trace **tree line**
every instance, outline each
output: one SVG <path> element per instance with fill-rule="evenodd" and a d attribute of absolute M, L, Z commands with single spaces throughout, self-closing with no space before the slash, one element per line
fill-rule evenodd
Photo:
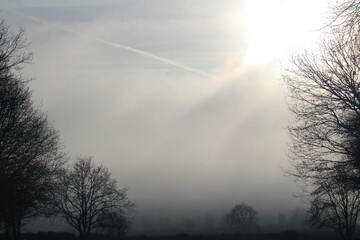
<path fill-rule="evenodd" d="M 114 231 L 123 232 L 129 227 L 129 214 L 135 210 L 135 204 L 127 198 L 127 188 L 119 188 L 108 169 L 102 165 L 96 166 L 90 157 L 79 157 L 73 165 L 69 166 L 60 139 L 59 133 L 48 119 L 46 114 L 32 102 L 29 86 L 30 79 L 21 74 L 21 68 L 32 60 L 32 54 L 27 51 L 27 46 L 22 29 L 13 34 L 3 20 L 0 23 L 0 231 L 4 233 L 5 240 L 16 240 L 20 238 L 21 226 L 26 219 L 42 216 L 59 216 L 77 230 L 81 239 L 87 239 L 91 231 L 97 229 L 110 229 Z"/>

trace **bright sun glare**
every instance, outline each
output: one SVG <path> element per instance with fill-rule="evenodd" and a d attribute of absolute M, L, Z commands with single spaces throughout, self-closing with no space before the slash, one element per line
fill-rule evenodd
<path fill-rule="evenodd" d="M 295 0 L 260 0 L 256 1 L 250 0 L 247 2 L 246 25 L 250 36 L 249 40 L 249 44 L 245 61 L 249 64 L 257 64 L 266 62 L 272 60 L 281 60 L 292 50 L 311 46 L 315 41 L 319 34 L 318 30 L 324 25 L 329 1 L 321 0 L 314 1 L 308 0 L 297 1 Z"/>

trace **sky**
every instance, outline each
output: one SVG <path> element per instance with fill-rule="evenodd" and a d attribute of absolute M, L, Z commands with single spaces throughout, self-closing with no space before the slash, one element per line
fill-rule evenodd
<path fill-rule="evenodd" d="M 281 78 L 282 67 L 286 61 L 289 53 L 314 44 L 324 21 L 330 1 L 290 0 L 259 0 L 255 1 L 237 0 L 172 0 L 67 0 L 63 1 L 47 0 L 1 0 L 0 5 L 2 16 L 14 31 L 23 27 L 30 49 L 34 54 L 33 62 L 22 69 L 23 73 L 34 78 L 31 83 L 35 103 L 41 106 L 60 133 L 65 150 L 74 159 L 78 156 L 93 156 L 94 162 L 108 166 L 120 187 L 128 187 L 128 197 L 137 203 L 136 219 L 144 218 L 201 216 L 209 212 L 219 217 L 238 203 L 244 202 L 253 206 L 261 216 L 272 215 L 276 217 L 278 213 L 288 211 L 303 203 L 293 195 L 299 190 L 292 178 L 284 176 L 283 168 L 289 168 L 287 155 L 289 146 L 287 127 L 291 118 L 286 105 L 286 88 Z"/>

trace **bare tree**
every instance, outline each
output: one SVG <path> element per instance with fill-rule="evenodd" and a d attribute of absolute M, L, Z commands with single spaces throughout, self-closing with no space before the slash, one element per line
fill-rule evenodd
<path fill-rule="evenodd" d="M 306 51 L 292 57 L 291 64 L 286 70 L 284 78 L 289 90 L 289 108 L 295 117 L 289 129 L 292 140 L 292 147 L 290 156 L 294 169 L 288 172 L 312 185 L 315 178 L 331 178 L 337 175 L 339 169 L 346 169 L 348 176 L 354 180 L 359 176 L 360 164 L 360 124 L 360 98 L 360 43 L 359 34 L 353 37 L 354 31 L 340 32 L 341 25 L 330 28 L 324 36 L 316 51 Z"/>
<path fill-rule="evenodd" d="M 32 58 L 32 53 L 27 51 L 28 45 L 24 39 L 24 32 L 21 28 L 16 34 L 12 34 L 2 18 L 0 21 L 0 77 L 1 85 L 6 85 L 8 80 L 11 79 L 26 81 L 26 80 L 19 71 L 23 65 L 30 62 Z M 4 98 L 2 101 L 6 101 Z"/>
<path fill-rule="evenodd" d="M 357 186 L 354 185 L 340 179 L 325 179 L 320 181 L 317 185 L 318 186 L 316 190 L 312 192 L 312 199 L 308 213 L 308 222 L 312 225 L 320 228 L 324 227 L 331 228 L 340 232 L 341 235 L 344 240 L 350 240 L 355 230 L 356 224 L 360 209 L 360 192 Z"/>
<path fill-rule="evenodd" d="M 153 227 L 154 223 L 153 225 L 153 220 L 152 218 L 148 216 L 144 216 L 141 220 L 142 229 L 145 230 L 149 230 L 153 229 L 154 225 Z"/>
<path fill-rule="evenodd" d="M 99 218 L 99 226 L 98 228 L 112 235 L 121 236 L 123 237 L 130 229 L 132 222 L 130 218 L 124 213 L 114 212 L 110 212 L 108 213 L 102 214 Z"/>
<path fill-rule="evenodd" d="M 234 206 L 234 208 L 229 212 L 231 213 L 226 214 L 224 218 L 226 222 L 236 229 L 240 233 L 246 233 L 252 231 L 256 229 L 258 225 L 258 220 L 257 213 L 253 208 L 253 207 L 244 203 L 242 203 Z"/>
<path fill-rule="evenodd" d="M 306 214 L 306 209 L 298 207 L 296 207 L 290 212 L 288 220 L 288 224 L 293 227 L 300 227 L 305 224 Z"/>
<path fill-rule="evenodd" d="M 284 213 L 279 213 L 278 216 L 278 224 L 282 226 L 285 226 L 287 221 L 286 216 Z"/>
<path fill-rule="evenodd" d="M 26 49 L 27 45 L 24 40 L 22 30 L 13 35 L 9 30 L 2 19 L 0 23 L 0 192 L 0 220 L 3 224 L 6 239 L 19 239 L 20 227 L 23 219 L 39 215 L 49 199 L 49 194 L 54 185 L 55 174 L 63 163 L 58 133 L 47 119 L 46 115 L 34 107 L 31 98 L 31 93 L 27 85 L 28 81 L 19 72 L 23 64 L 28 63 L 31 59 L 31 53 L 27 53 Z"/>
<path fill-rule="evenodd" d="M 170 219 L 166 217 L 161 217 L 163 218 L 159 218 L 158 221 L 158 225 L 160 228 L 161 229 L 169 229 L 171 225 L 171 221 Z"/>
<path fill-rule="evenodd" d="M 192 230 L 194 226 L 194 224 L 193 220 L 189 218 L 184 218 L 182 222 L 183 226 L 188 232 Z"/>
<path fill-rule="evenodd" d="M 202 220 L 204 228 L 209 230 L 214 229 L 215 225 L 215 221 L 214 216 L 210 213 L 206 213 L 203 219 Z"/>
<path fill-rule="evenodd" d="M 352 0 L 334 7 L 335 17 L 324 33 L 323 37 L 316 50 L 303 52 L 292 57 L 291 66 L 287 68 L 284 78 L 289 90 L 289 108 L 294 115 L 294 119 L 289 128 L 292 144 L 290 156 L 293 168 L 286 172 L 302 180 L 304 184 L 304 196 L 310 200 L 311 223 L 338 229 L 346 240 L 353 233 L 358 212 L 358 184 L 360 180 L 360 40 L 360 18 L 359 11 L 360 1 Z"/>
<path fill-rule="evenodd" d="M 61 186 L 54 194 L 54 203 L 60 215 L 73 227 L 79 232 L 80 239 L 87 239 L 91 231 L 95 229 L 121 229 L 127 226 L 128 221 L 125 217 L 134 210 L 134 203 L 127 198 L 127 188 L 119 189 L 115 180 L 111 178 L 111 174 L 108 169 L 101 165 L 95 167 L 91 157 L 79 157 L 73 167 L 73 168 L 64 174 L 61 180 Z"/>
<path fill-rule="evenodd" d="M 350 36 L 354 38 L 358 38 L 359 29 L 360 23 L 360 15 L 359 17 L 360 9 L 360 1 L 358 0 L 347 0 L 333 7 L 334 11 L 329 26 L 333 28 L 332 29 L 337 31 L 345 35 L 346 35 Z"/>

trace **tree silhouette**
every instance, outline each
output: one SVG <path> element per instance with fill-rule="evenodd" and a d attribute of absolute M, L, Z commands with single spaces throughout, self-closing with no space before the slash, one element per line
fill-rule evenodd
<path fill-rule="evenodd" d="M 354 185 L 340 179 L 323 179 L 316 185 L 318 186 L 316 190 L 312 192 L 312 199 L 308 213 L 308 222 L 313 226 L 321 228 L 326 227 L 339 231 L 344 240 L 350 240 L 355 230 L 360 209 L 360 192 L 357 186 Z M 346 177 L 339 174 L 338 177 Z"/>
<path fill-rule="evenodd" d="M 169 229 L 169 228 L 171 225 L 171 221 L 170 219 L 166 217 L 161 217 L 163 218 L 159 218 L 158 221 L 158 225 L 160 229 Z"/>
<path fill-rule="evenodd" d="M 3 226 L 6 239 L 19 239 L 20 227 L 23 219 L 36 216 L 44 213 L 45 206 L 49 199 L 51 190 L 54 186 L 57 173 L 63 163 L 58 133 L 49 122 L 46 115 L 34 107 L 31 98 L 31 93 L 28 87 L 28 79 L 24 78 L 19 71 L 23 65 L 31 60 L 32 55 L 26 52 L 27 45 L 23 39 L 23 31 L 12 34 L 2 19 L 0 23 L 0 222 Z"/>
<path fill-rule="evenodd" d="M 210 213 L 206 213 L 203 219 L 203 224 L 205 229 L 209 230 L 214 229 L 215 225 L 215 221 L 214 216 Z"/>
<path fill-rule="evenodd" d="M 290 156 L 294 168 L 288 171 L 291 175 L 303 179 L 306 184 L 312 185 L 319 178 L 334 178 L 340 170 L 346 169 L 348 180 L 358 181 L 360 166 L 360 67 L 360 54 L 359 50 L 360 42 L 359 34 L 354 30 L 359 29 L 359 22 L 349 19 L 339 24 L 331 27 L 324 35 L 316 51 L 305 51 L 292 57 L 291 64 L 286 70 L 284 78 L 289 90 L 289 108 L 293 114 L 294 119 L 289 128 L 292 144 Z M 354 21 L 351 30 L 348 20 Z M 341 5 L 342 9 L 350 6 L 348 5 Z M 351 1 L 346 4 L 356 3 Z"/>
<path fill-rule="evenodd" d="M 61 178 L 61 184 L 54 194 L 54 206 L 58 211 L 59 215 L 63 217 L 68 223 L 78 231 L 80 239 L 87 239 L 91 231 L 97 229 L 110 229 L 122 231 L 123 229 L 128 227 L 128 220 L 126 214 L 133 212 L 135 205 L 127 197 L 127 188 L 119 189 L 115 180 L 111 178 L 111 174 L 108 169 L 101 165 L 95 167 L 91 157 L 79 157 L 73 167 L 63 174 Z"/>
<path fill-rule="evenodd" d="M 287 221 L 286 216 L 284 213 L 279 213 L 278 216 L 278 224 L 282 226 L 285 226 Z"/>
<path fill-rule="evenodd" d="M 186 219 L 183 219 L 182 223 L 184 227 L 188 232 L 192 230 L 194 226 L 194 224 L 193 220 L 189 218 L 184 218 Z"/>
<path fill-rule="evenodd" d="M 358 212 L 358 203 L 353 203 L 351 212 L 342 201 L 349 202 L 354 196 L 357 200 L 357 191 L 354 187 L 360 182 L 360 43 L 359 33 L 360 29 L 359 1 L 351 0 L 338 5 L 334 7 L 335 14 L 332 22 L 326 28 L 321 41 L 316 50 L 306 51 L 291 57 L 291 65 L 285 70 L 284 79 L 289 90 L 289 108 L 293 114 L 294 119 L 289 128 L 292 144 L 290 156 L 293 168 L 286 172 L 302 180 L 304 184 L 304 196 L 310 200 L 311 206 L 310 210 L 312 222 L 337 229 L 346 236 L 353 232 L 353 226 L 348 216 L 353 216 L 352 211 Z M 334 227 L 339 222 L 348 224 Z M 342 209 L 342 214 L 336 214 L 338 209 Z"/>
<path fill-rule="evenodd" d="M 257 228 L 258 220 L 257 213 L 253 208 L 253 207 L 244 203 L 242 203 L 234 206 L 234 207 L 229 213 L 225 215 L 224 220 L 233 227 L 240 233 L 246 233 L 254 230 Z"/>
<path fill-rule="evenodd" d="M 350 36 L 354 38 L 358 38 L 357 33 L 358 35 L 360 23 L 360 15 L 359 17 L 360 9 L 360 1 L 356 0 L 346 0 L 348 1 L 344 1 L 333 7 L 334 13 L 330 26 L 334 27 L 333 30 L 335 30 L 340 33 Z"/>

